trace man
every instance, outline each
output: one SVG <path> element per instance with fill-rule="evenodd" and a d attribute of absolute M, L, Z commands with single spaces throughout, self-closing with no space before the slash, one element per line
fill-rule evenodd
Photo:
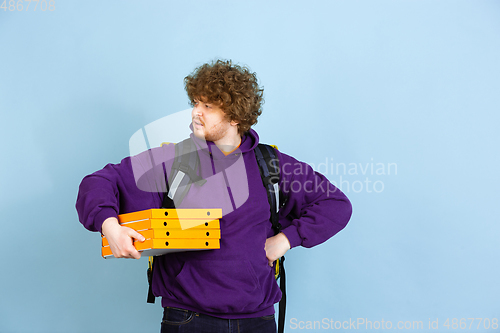
<path fill-rule="evenodd" d="M 282 153 L 277 151 L 280 169 L 280 187 L 287 197 L 286 203 L 279 213 L 279 221 L 282 226 L 281 232 L 274 236 L 270 221 L 270 207 L 255 155 L 255 149 L 259 141 L 257 133 L 252 128 L 261 112 L 263 90 L 258 86 L 256 74 L 229 61 L 218 60 L 201 66 L 185 79 L 185 87 L 193 108 L 192 112 L 191 135 L 199 157 L 199 176 L 209 181 L 203 186 L 193 185 L 183 200 L 176 204 L 176 208 L 222 208 L 220 249 L 214 250 L 171 253 L 156 258 L 152 287 L 155 296 L 161 296 L 164 309 L 162 332 L 201 332 L 229 332 L 233 329 L 240 332 L 276 332 L 273 305 L 281 300 L 281 292 L 274 278 L 273 262 L 295 246 L 312 247 L 325 241 L 344 228 L 351 216 L 351 206 L 349 200 L 321 174 L 314 172 L 310 166 Z M 164 179 L 169 177 L 173 162 L 175 147 L 172 143 L 125 159 L 118 165 L 109 164 L 103 169 L 84 178 L 81 184 L 76 206 L 81 221 L 88 230 L 103 232 L 115 257 L 140 258 L 141 254 L 133 247 L 133 241 L 143 241 L 144 237 L 132 229 L 118 225 L 117 215 L 152 208 L 160 208 L 168 186 Z"/>

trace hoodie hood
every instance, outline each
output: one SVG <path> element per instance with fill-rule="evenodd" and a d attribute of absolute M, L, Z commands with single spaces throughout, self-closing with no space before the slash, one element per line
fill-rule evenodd
<path fill-rule="evenodd" d="M 239 148 L 241 151 L 243 153 L 254 150 L 257 146 L 259 142 L 259 137 L 257 133 L 252 129 L 251 129 L 247 132 L 246 132 L 242 138 L 242 141 Z"/>

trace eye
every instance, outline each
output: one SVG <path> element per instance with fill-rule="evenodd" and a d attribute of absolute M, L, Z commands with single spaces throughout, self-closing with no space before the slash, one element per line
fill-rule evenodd
<path fill-rule="evenodd" d="M 211 105 L 207 104 L 205 104 L 206 109 L 207 108 L 211 108 Z"/>

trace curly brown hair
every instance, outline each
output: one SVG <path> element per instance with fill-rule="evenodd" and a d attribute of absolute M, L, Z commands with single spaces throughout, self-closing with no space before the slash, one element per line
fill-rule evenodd
<path fill-rule="evenodd" d="M 212 103 L 220 107 L 226 115 L 228 120 L 237 122 L 239 134 L 242 135 L 250 129 L 252 125 L 256 124 L 258 116 L 262 113 L 261 106 L 264 102 L 263 95 L 263 88 L 259 87 L 257 80 L 256 74 L 251 72 L 248 68 L 233 64 L 231 60 L 216 60 L 198 67 L 189 75 L 184 80 L 185 89 L 189 97 L 191 106 L 193 106 L 195 99 L 207 103 Z"/>

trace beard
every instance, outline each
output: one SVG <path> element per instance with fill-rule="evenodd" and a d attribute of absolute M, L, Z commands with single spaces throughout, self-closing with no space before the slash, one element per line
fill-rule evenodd
<path fill-rule="evenodd" d="M 204 140 L 214 142 L 223 138 L 227 133 L 230 124 L 224 121 L 222 121 L 218 123 L 213 125 L 209 128 L 206 127 L 206 124 L 202 123 L 203 127 L 203 132 L 197 131 L 195 126 L 194 128 L 195 128 L 194 132 L 195 136 L 201 139 L 206 139 Z M 192 119 L 195 120 L 200 123 L 202 122 L 198 119 Z"/>

